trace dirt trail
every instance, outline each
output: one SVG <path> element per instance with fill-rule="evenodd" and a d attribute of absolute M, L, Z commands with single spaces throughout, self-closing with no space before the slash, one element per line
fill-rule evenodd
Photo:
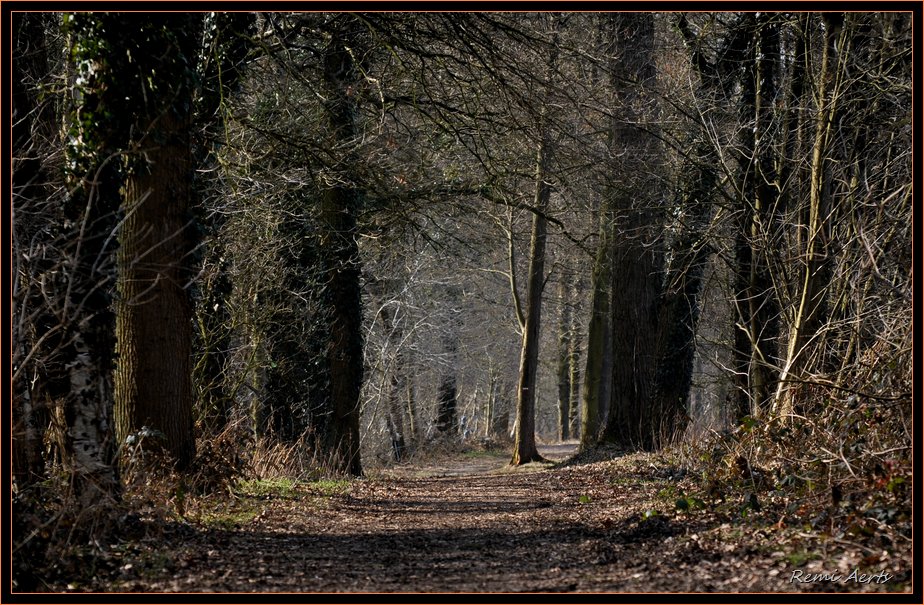
<path fill-rule="evenodd" d="M 780 551 L 779 537 L 758 526 L 733 526 L 705 513 L 682 515 L 673 510 L 664 496 L 685 489 L 681 476 L 652 458 L 633 456 L 613 461 L 564 467 L 536 464 L 512 471 L 501 455 L 466 456 L 429 466 L 400 469 L 352 483 L 346 493 L 324 497 L 306 488 L 289 497 L 268 498 L 257 516 L 231 528 L 202 527 L 170 543 L 163 565 L 139 567 L 106 589 L 154 592 L 198 591 L 267 592 L 579 592 L 716 591 L 873 590 L 869 585 L 790 583 L 793 566 Z M 574 449 L 573 443 L 542 448 L 543 454 L 554 460 L 565 459 Z M 811 564 L 834 565 L 832 559 Z"/>

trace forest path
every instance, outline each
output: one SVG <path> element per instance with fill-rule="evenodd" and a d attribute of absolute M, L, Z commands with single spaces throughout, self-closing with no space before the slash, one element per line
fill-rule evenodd
<path fill-rule="evenodd" d="M 160 592 L 647 592 L 843 590 L 871 590 L 871 585 L 792 584 L 793 560 L 784 555 L 783 535 L 772 532 L 767 521 L 732 521 L 705 510 L 683 513 L 675 509 L 676 498 L 691 486 L 678 468 L 656 455 L 635 454 L 603 462 L 569 465 L 533 464 L 515 470 L 506 465 L 506 453 L 458 455 L 437 464 L 400 468 L 330 490 L 316 484 L 299 485 L 290 492 L 257 499 L 254 515 L 232 523 L 198 522 L 185 535 L 173 537 L 158 559 L 141 562 L 104 590 Z M 575 449 L 573 444 L 542 448 L 546 456 L 559 460 Z M 825 560 L 808 562 L 802 568 L 810 570 L 834 563 Z"/>
<path fill-rule="evenodd" d="M 382 471 L 382 475 L 391 478 L 406 478 L 415 479 L 449 477 L 460 477 L 489 474 L 508 473 L 515 471 L 509 465 L 512 453 L 493 450 L 471 450 L 462 454 L 438 457 L 437 459 L 394 466 Z M 577 453 L 579 445 L 577 440 L 537 445 L 539 452 L 549 462 L 524 465 L 518 472 L 529 472 L 548 468 L 554 464 L 565 460 Z"/>

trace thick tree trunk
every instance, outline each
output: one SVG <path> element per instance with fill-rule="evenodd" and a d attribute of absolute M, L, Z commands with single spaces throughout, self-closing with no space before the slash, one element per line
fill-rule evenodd
<path fill-rule="evenodd" d="M 327 265 L 327 289 L 325 298 L 329 324 L 329 331 L 326 356 L 330 372 L 330 391 L 332 417 L 322 439 L 332 463 L 337 470 L 356 476 L 362 475 L 359 426 L 360 406 L 359 397 L 364 375 L 363 366 L 362 306 L 360 284 L 360 262 L 357 241 L 358 234 L 357 219 L 361 196 L 351 176 L 347 174 L 338 179 L 341 183 L 330 186 L 322 195 L 321 218 L 324 229 L 320 239 L 320 246 Z M 356 131 L 354 120 L 356 109 L 351 90 L 359 76 L 354 62 L 350 28 L 359 27 L 353 18 L 345 18 L 342 22 L 333 24 L 330 40 L 324 54 L 324 76 L 328 91 L 326 107 L 332 138 L 335 143 L 348 149 L 355 143 Z M 347 171 L 352 162 L 346 161 Z"/>
<path fill-rule="evenodd" d="M 191 373 L 192 339 L 192 311 L 187 289 L 191 275 L 187 267 L 192 246 L 189 234 L 189 206 L 192 174 L 189 121 L 178 118 L 169 107 L 162 116 L 156 116 L 150 133 L 141 143 L 147 151 L 136 165 L 125 186 L 125 220 L 119 237 L 119 297 L 117 303 L 118 365 L 116 375 L 116 427 L 120 442 L 145 427 L 161 433 L 165 449 L 182 469 L 191 462 L 195 452 L 192 411 L 195 399 Z"/>
<path fill-rule="evenodd" d="M 362 474 L 359 449 L 359 398 L 363 377 L 361 297 L 359 281 L 358 250 L 355 237 L 357 232 L 355 215 L 357 200 L 356 192 L 338 187 L 325 192 L 322 215 L 326 230 L 321 239 L 321 248 L 327 251 L 329 266 L 329 284 L 326 295 L 329 315 L 329 334 L 327 358 L 330 374 L 330 391 L 333 416 L 324 440 L 332 462 L 338 470 L 357 476 Z"/>
<path fill-rule="evenodd" d="M 666 436 L 662 431 L 661 420 L 652 408 L 654 370 L 657 366 L 656 352 L 657 330 L 657 310 L 660 291 L 660 281 L 657 277 L 662 270 L 657 256 L 651 248 L 644 250 L 634 242 L 640 237 L 647 241 L 647 236 L 641 235 L 645 227 L 639 225 L 627 235 L 628 240 L 616 246 L 615 262 L 617 269 L 612 288 L 611 314 L 612 318 L 613 366 L 611 406 L 602 437 L 603 440 L 634 447 L 653 448 Z"/>
<path fill-rule="evenodd" d="M 613 16 L 611 86 L 622 105 L 611 126 L 611 144 L 614 172 L 620 175 L 610 190 L 617 229 L 613 242 L 613 270 L 611 276 L 610 309 L 613 355 L 613 371 L 609 413 L 601 438 L 606 441 L 647 448 L 656 447 L 664 436 L 661 419 L 651 405 L 657 361 L 658 303 L 661 291 L 663 259 L 658 242 L 661 220 L 660 201 L 654 197 L 659 187 L 652 175 L 656 174 L 658 158 L 655 136 L 635 125 L 648 119 L 651 98 L 646 90 L 654 76 L 654 23 L 652 15 L 621 13 Z"/>
<path fill-rule="evenodd" d="M 713 200 L 718 182 L 718 167 L 721 162 L 715 147 L 704 133 L 697 133 L 698 142 L 692 145 L 692 159 L 687 162 L 682 170 L 681 184 L 675 204 L 682 216 L 677 234 L 672 241 L 664 288 L 659 305 L 658 332 L 658 366 L 653 407 L 662 419 L 665 434 L 675 436 L 682 434 L 690 419 L 688 403 L 692 382 L 696 349 L 696 335 L 699 322 L 702 283 L 709 258 L 713 251 L 707 242 L 708 230 L 714 207 Z M 722 81 L 732 78 L 738 63 L 716 65 L 706 61 L 685 18 L 681 16 L 677 22 L 690 54 L 690 64 L 699 79 L 697 98 L 710 105 L 720 102 Z M 737 42 L 733 35 L 719 54 L 720 61 L 730 53 Z"/>
<path fill-rule="evenodd" d="M 696 332 L 699 321 L 702 282 L 710 252 L 703 241 L 711 207 L 709 200 L 715 181 L 715 174 L 711 168 L 702 167 L 695 171 L 694 188 L 682 203 L 690 212 L 690 229 L 674 242 L 671 255 L 675 264 L 669 268 L 664 292 L 659 303 L 657 370 L 653 408 L 660 417 L 664 435 L 670 438 L 681 436 L 689 420 L 688 401 L 692 382 L 694 361 L 696 350 Z"/>

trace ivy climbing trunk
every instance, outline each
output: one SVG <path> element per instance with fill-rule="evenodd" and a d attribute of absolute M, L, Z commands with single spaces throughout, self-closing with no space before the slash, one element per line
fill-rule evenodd
<path fill-rule="evenodd" d="M 66 371 L 69 387 L 64 397 L 64 415 L 66 430 L 64 454 L 74 490 L 81 504 L 87 506 L 106 502 L 119 494 L 119 480 L 115 457 L 116 447 L 112 424 L 114 394 L 113 377 L 115 342 L 115 316 L 112 309 L 112 289 L 115 279 L 115 238 L 120 200 L 119 152 L 123 144 L 118 125 L 112 117 L 120 112 L 121 100 L 111 82 L 119 76 L 118 61 L 106 49 L 118 41 L 109 39 L 114 33 L 110 17 L 89 13 L 79 13 L 65 16 L 74 76 L 74 104 L 68 136 L 69 195 L 65 201 L 64 215 L 72 226 L 69 250 L 70 283 L 66 291 L 63 342 L 67 343 L 61 352 L 61 365 Z"/>

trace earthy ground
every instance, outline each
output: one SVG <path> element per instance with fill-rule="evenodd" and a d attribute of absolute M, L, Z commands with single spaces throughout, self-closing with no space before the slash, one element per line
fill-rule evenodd
<path fill-rule="evenodd" d="M 70 585 L 73 590 L 170 592 L 227 591 L 240 592 L 668 592 L 911 591 L 910 542 L 887 552 L 845 540 L 823 539 L 818 534 L 772 524 L 765 516 L 734 513 L 712 505 L 681 510 L 677 503 L 691 486 L 683 472 L 658 455 L 632 455 L 608 461 L 566 465 L 538 464 L 511 470 L 504 453 L 476 451 L 458 454 L 438 462 L 370 473 L 370 478 L 344 483 L 289 484 L 237 499 L 235 505 L 222 510 L 187 512 L 186 521 L 156 537 L 147 536 L 148 547 L 122 553 L 104 582 L 95 586 Z M 539 448 L 548 459 L 561 461 L 574 452 L 574 443 Z M 794 575 L 815 581 L 793 583 Z M 819 579 L 809 574 L 830 574 Z"/>

